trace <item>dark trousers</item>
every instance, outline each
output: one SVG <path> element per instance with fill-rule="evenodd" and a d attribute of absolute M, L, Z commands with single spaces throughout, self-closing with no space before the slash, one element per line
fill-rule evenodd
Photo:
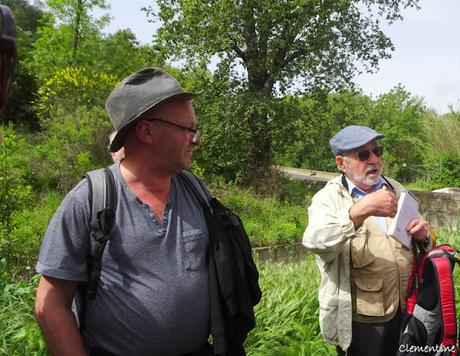
<path fill-rule="evenodd" d="M 181 356 L 213 356 L 214 354 L 212 346 L 208 343 L 206 342 L 204 345 L 197 350 L 194 351 L 183 355 Z M 116 354 L 111 353 L 101 349 L 95 348 L 88 348 L 89 350 L 89 355 L 92 356 L 116 356 Z"/>
<path fill-rule="evenodd" d="M 337 354 L 340 356 L 393 356 L 398 352 L 399 338 L 402 319 L 402 314 L 399 310 L 394 318 L 388 322 L 373 324 L 353 322 L 352 325 L 352 342 L 347 352 L 342 351 L 340 347 L 337 346 Z"/>

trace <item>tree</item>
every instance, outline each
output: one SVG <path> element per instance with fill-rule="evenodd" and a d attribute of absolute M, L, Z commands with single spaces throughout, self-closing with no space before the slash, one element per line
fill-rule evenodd
<path fill-rule="evenodd" d="M 375 101 L 372 110 L 369 114 L 369 126 L 386 135 L 382 140 L 385 147 L 384 157 L 385 165 L 385 172 L 390 176 L 405 181 L 409 181 L 416 177 L 417 170 L 408 170 L 407 167 L 417 167 L 422 164 L 422 159 L 423 153 L 426 148 L 424 137 L 425 130 L 424 121 L 428 114 L 428 110 L 424 104 L 423 99 L 412 95 L 399 84 L 387 93 L 379 96 Z"/>
<path fill-rule="evenodd" d="M 402 19 L 401 8 L 417 6 L 418 0 L 393 1 L 389 0 L 336 0 L 332 1 L 306 0 L 283 1 L 279 0 L 215 0 L 211 1 L 195 0 L 159 0 L 157 12 L 153 7 L 145 8 L 148 18 L 161 20 L 162 24 L 156 35 L 157 47 L 162 50 L 166 58 L 187 59 L 189 64 L 216 61 L 222 70 L 232 73 L 232 78 L 240 82 L 245 91 L 246 120 L 251 139 L 250 152 L 250 171 L 254 177 L 264 176 L 270 164 L 271 154 L 271 142 L 273 130 L 273 107 L 276 103 L 275 97 L 300 87 L 304 90 L 319 88 L 329 90 L 351 83 L 352 78 L 359 72 L 376 70 L 380 59 L 390 57 L 390 52 L 393 48 L 391 41 L 381 30 L 380 25 L 383 21 L 390 23 Z"/>
<path fill-rule="evenodd" d="M 134 33 L 129 29 L 124 29 L 108 35 L 100 40 L 97 51 L 94 55 L 95 60 L 92 64 L 92 68 L 105 73 L 115 76 L 119 78 L 123 78 L 132 73 L 155 62 L 155 57 L 150 47 L 144 45 L 140 45 Z"/>
<path fill-rule="evenodd" d="M 97 54 L 98 42 L 102 36 L 101 29 L 108 23 L 109 19 L 107 14 L 98 19 L 94 18 L 90 12 L 96 8 L 107 9 L 106 0 L 49 0 L 46 2 L 48 11 L 42 20 L 42 23 L 38 30 L 38 38 L 34 43 L 34 48 L 29 63 L 30 70 L 35 73 L 42 83 L 54 74 L 57 70 L 67 66 L 87 66 L 97 61 Z"/>
<path fill-rule="evenodd" d="M 60 21 L 69 25 L 72 33 L 72 47 L 71 56 L 73 64 L 76 64 L 80 41 L 81 41 L 83 37 L 88 35 L 89 31 L 95 28 L 100 29 L 108 23 L 109 19 L 107 15 L 95 20 L 91 15 L 91 11 L 96 8 L 103 10 L 109 8 L 104 0 L 47 0 L 47 4 L 51 11 L 56 17 Z"/>

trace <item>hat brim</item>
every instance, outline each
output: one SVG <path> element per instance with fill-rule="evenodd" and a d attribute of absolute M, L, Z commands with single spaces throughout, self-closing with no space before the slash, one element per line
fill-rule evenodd
<path fill-rule="evenodd" d="M 190 93 L 182 92 L 169 97 L 163 99 L 155 103 L 150 106 L 145 110 L 131 120 L 124 128 L 117 132 L 111 143 L 109 147 L 110 152 L 112 153 L 116 152 L 121 149 L 124 145 L 124 141 L 126 134 L 131 126 L 143 118 L 144 114 L 145 114 L 152 109 L 160 104 L 170 101 L 180 99 L 187 100 L 191 100 L 196 97 L 200 95 L 200 93 Z"/>

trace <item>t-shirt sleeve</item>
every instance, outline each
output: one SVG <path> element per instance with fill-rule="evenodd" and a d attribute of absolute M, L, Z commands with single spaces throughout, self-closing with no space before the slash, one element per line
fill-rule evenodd
<path fill-rule="evenodd" d="M 86 180 L 82 180 L 79 184 L 70 191 L 64 199 L 52 218 L 49 224 L 41 246 L 38 262 L 36 266 L 36 271 L 40 274 L 51 277 L 68 280 L 86 282 L 88 278 L 87 273 L 87 258 L 90 246 L 89 236 L 90 206 L 88 195 L 88 185 Z"/>

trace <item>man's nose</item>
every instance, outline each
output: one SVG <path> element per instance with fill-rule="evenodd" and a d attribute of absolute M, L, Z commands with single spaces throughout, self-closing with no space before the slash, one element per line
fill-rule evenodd
<path fill-rule="evenodd" d="M 201 134 L 199 130 L 191 136 L 191 143 L 195 145 L 199 145 L 201 142 L 201 136 L 200 138 Z"/>

